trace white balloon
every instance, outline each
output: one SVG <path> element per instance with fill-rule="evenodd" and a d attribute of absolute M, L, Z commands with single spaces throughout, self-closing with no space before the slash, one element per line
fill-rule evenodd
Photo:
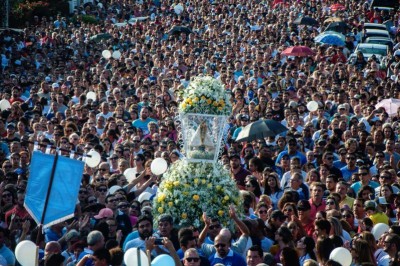
<path fill-rule="evenodd" d="M 335 248 L 330 254 L 329 258 L 339 263 L 343 266 L 350 266 L 352 262 L 352 256 L 349 250 L 345 248 L 341 247 L 337 247 L 339 248 Z"/>
<path fill-rule="evenodd" d="M 114 51 L 112 55 L 113 58 L 115 59 L 119 59 L 121 56 L 121 52 L 117 50 L 118 51 Z"/>
<path fill-rule="evenodd" d="M 179 15 L 184 9 L 182 5 L 181 4 L 177 4 L 176 6 L 175 4 L 174 10 L 177 15 Z"/>
<path fill-rule="evenodd" d="M 92 149 L 87 154 L 91 156 L 92 157 L 85 157 L 84 160 L 86 164 L 90 167 L 95 167 L 100 163 L 101 159 L 101 158 L 100 154 L 96 151 Z"/>
<path fill-rule="evenodd" d="M 102 52 L 102 56 L 107 59 L 111 58 L 112 54 L 111 53 L 109 50 L 103 50 Z"/>
<path fill-rule="evenodd" d="M 151 164 L 151 172 L 156 175 L 160 175 L 166 172 L 168 168 L 168 164 L 165 159 L 161 158 L 157 158 L 153 160 Z"/>
<path fill-rule="evenodd" d="M 32 266 L 36 265 L 37 255 L 38 250 L 36 245 L 34 242 L 27 240 L 23 240 L 25 241 L 22 241 L 16 246 L 15 253 L 16 258 L 21 265 L 24 266 Z"/>
<path fill-rule="evenodd" d="M 158 256 L 151 262 L 151 266 L 174 266 L 175 264 L 174 260 L 171 256 L 164 254 Z"/>
<path fill-rule="evenodd" d="M 96 93 L 92 91 L 91 91 L 87 93 L 86 96 L 87 99 L 92 99 L 90 100 L 96 101 Z"/>
<path fill-rule="evenodd" d="M 11 105 L 9 101 L 5 99 L 4 99 L 0 101 L 0 107 L 1 111 L 3 111 L 11 108 Z"/>
<path fill-rule="evenodd" d="M 147 257 L 145 252 L 138 248 L 131 248 L 127 250 L 124 255 L 124 261 L 127 266 L 147 265 L 149 265 L 149 262 L 148 257 Z M 140 260 L 140 264 L 138 261 L 138 258 Z M 138 253 L 139 251 L 139 255 Z"/>
<path fill-rule="evenodd" d="M 390 228 L 387 224 L 383 223 L 379 223 L 375 225 L 374 226 L 371 231 L 371 232 L 374 236 L 376 241 L 377 240 L 378 241 L 381 236 L 386 232 L 388 232 Z"/>
<path fill-rule="evenodd" d="M 138 198 L 138 201 L 141 202 L 145 200 L 149 200 L 152 196 L 152 194 L 148 192 L 142 192 Z"/>
<path fill-rule="evenodd" d="M 307 105 L 307 109 L 311 112 L 312 112 L 317 110 L 319 105 L 318 104 L 316 101 L 310 101 Z"/>
<path fill-rule="evenodd" d="M 136 178 L 137 171 L 133 168 L 129 168 L 125 170 L 124 173 L 123 173 L 126 178 L 128 182 L 130 182 Z"/>

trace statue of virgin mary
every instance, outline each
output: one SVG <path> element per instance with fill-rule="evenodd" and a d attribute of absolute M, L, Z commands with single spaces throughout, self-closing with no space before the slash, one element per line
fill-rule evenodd
<path fill-rule="evenodd" d="M 191 139 L 190 146 L 194 148 L 195 149 L 204 151 L 206 148 L 211 150 L 214 146 L 214 144 L 209 135 L 207 125 L 205 121 L 203 121 L 198 127 Z"/>

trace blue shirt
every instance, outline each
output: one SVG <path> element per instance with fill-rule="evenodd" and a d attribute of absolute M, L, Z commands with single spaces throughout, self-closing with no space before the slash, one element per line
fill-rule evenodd
<path fill-rule="evenodd" d="M 353 174 L 358 172 L 358 167 L 354 167 L 356 168 L 353 170 L 349 170 L 347 164 L 346 166 L 341 168 L 340 170 L 342 173 L 343 178 L 346 182 L 350 180 L 352 175 Z"/>
<path fill-rule="evenodd" d="M 209 257 L 210 265 L 213 266 L 216 264 L 220 263 L 226 266 L 247 266 L 247 264 L 243 257 L 236 253 L 231 250 L 230 250 L 227 256 L 224 258 L 218 257 L 220 256 L 216 253 L 213 255 Z"/>

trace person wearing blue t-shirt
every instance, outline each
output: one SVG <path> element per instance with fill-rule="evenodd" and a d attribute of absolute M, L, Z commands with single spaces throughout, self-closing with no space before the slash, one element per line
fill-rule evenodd
<path fill-rule="evenodd" d="M 342 173 L 343 179 L 347 182 L 350 180 L 353 174 L 358 172 L 358 168 L 356 165 L 356 156 L 353 154 L 347 154 L 346 157 L 346 166 L 341 168 L 340 170 Z"/>
<path fill-rule="evenodd" d="M 142 131 L 144 136 L 145 135 L 149 134 L 148 124 L 152 121 L 153 121 L 157 122 L 155 120 L 149 117 L 149 111 L 148 107 L 143 107 L 141 110 L 140 114 L 140 118 L 133 121 L 132 124 L 135 128 L 140 128 Z"/>
<path fill-rule="evenodd" d="M 246 266 L 247 264 L 244 258 L 240 255 L 234 252 L 230 247 L 230 240 L 227 236 L 223 235 L 219 235 L 215 238 L 214 242 L 214 246 L 216 250 L 216 253 L 215 253 L 209 257 L 209 259 L 211 266 L 213 266 L 219 263 L 224 264 L 222 265 L 239 266 Z"/>

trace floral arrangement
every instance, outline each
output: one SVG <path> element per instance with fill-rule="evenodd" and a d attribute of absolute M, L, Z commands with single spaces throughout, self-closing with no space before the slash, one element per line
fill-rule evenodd
<path fill-rule="evenodd" d="M 230 115 L 232 107 L 230 101 L 230 94 L 226 92 L 224 86 L 221 82 L 210 76 L 198 76 L 193 79 L 189 84 L 187 88 L 183 91 L 181 95 L 183 99 L 179 107 L 180 111 L 184 113 L 200 113 L 204 114 L 225 115 Z"/>
<path fill-rule="evenodd" d="M 242 199 L 235 183 L 230 177 L 228 171 L 219 164 L 211 164 L 202 162 L 198 163 L 192 163 L 182 160 L 171 165 L 170 169 L 164 175 L 153 204 L 153 210 L 156 220 L 159 215 L 166 213 L 173 216 L 175 225 L 178 228 L 191 225 L 199 227 L 204 223 L 201 218 L 204 211 L 210 217 L 217 217 L 224 226 L 233 229 L 233 222 L 229 217 L 229 207 L 231 204 L 235 205 L 238 213 L 242 213 L 243 208 Z"/>

